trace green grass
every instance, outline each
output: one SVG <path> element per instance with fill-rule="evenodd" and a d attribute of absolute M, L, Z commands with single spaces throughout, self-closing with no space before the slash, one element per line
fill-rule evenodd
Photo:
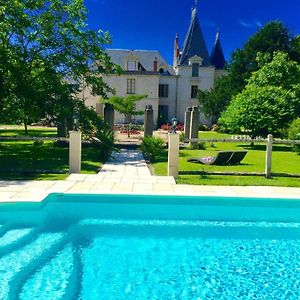
<path fill-rule="evenodd" d="M 177 179 L 177 183 L 181 184 L 202 185 L 212 185 L 235 186 L 271 186 L 294 187 L 300 187 L 300 182 L 299 178 L 281 177 L 272 177 L 271 179 L 267 179 L 261 176 L 243 176 L 221 175 L 223 176 L 215 175 L 180 175 Z"/>
<path fill-rule="evenodd" d="M 35 127 L 29 126 L 28 129 L 28 136 L 35 137 L 56 137 L 57 132 L 57 128 L 43 127 Z M 3 136 L 10 136 L 21 137 L 25 135 L 24 127 L 16 125 L 15 126 L 11 125 L 0 125 L 0 137 Z"/>
<path fill-rule="evenodd" d="M 198 136 L 200 140 L 203 139 L 219 139 L 230 138 L 232 136 L 231 134 L 221 133 L 210 131 L 199 131 Z"/>
<path fill-rule="evenodd" d="M 17 170 L 17 172 L 0 173 L 0 179 L 5 179 L 9 180 L 16 179 L 20 179 L 51 180 L 60 180 L 65 179 L 68 175 L 68 147 L 59 147 L 52 141 L 45 141 L 41 146 L 36 146 L 33 141 L 2 141 L 0 144 L 0 165 L 2 170 Z M 84 147 L 82 150 L 82 173 L 88 174 L 96 173 L 98 168 L 102 166 L 103 162 L 99 156 L 97 149 L 90 147 Z M 32 170 L 48 170 L 64 172 L 66 174 L 46 174 L 33 172 L 29 173 L 27 172 Z"/>
<path fill-rule="evenodd" d="M 265 152 L 266 148 L 264 144 L 257 143 L 253 146 L 246 142 L 242 141 L 238 143 L 232 143 L 216 142 L 212 144 L 206 143 L 207 148 L 204 150 L 181 150 L 179 161 L 179 172 L 184 171 L 193 171 L 214 172 L 218 171 L 223 172 L 242 172 L 251 173 L 249 172 L 263 173 L 265 166 Z M 177 183 L 186 184 L 219 185 L 263 185 L 286 186 L 300 186 L 300 178 L 280 177 L 274 177 L 271 179 L 266 179 L 262 176 L 244 176 L 222 175 L 180 175 L 177 180 Z M 300 174 L 300 155 L 292 151 L 290 146 L 282 145 L 273 145 L 272 161 L 272 172 L 277 173 Z M 215 156 L 216 152 L 221 150 L 247 150 L 248 152 L 246 156 L 240 165 L 230 166 L 211 166 L 187 162 L 188 158 L 194 156 L 198 157 L 207 156 Z M 153 166 L 154 174 L 161 175 L 167 175 L 167 152 L 163 152 L 157 159 Z M 212 132 L 199 132 L 200 139 L 220 139 L 228 137 L 229 135 Z"/>

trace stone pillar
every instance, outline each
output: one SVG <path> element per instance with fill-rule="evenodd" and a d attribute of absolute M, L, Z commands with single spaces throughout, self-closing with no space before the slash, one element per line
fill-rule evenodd
<path fill-rule="evenodd" d="M 273 135 L 271 134 L 268 135 L 268 140 L 266 149 L 266 153 L 265 170 L 265 177 L 267 178 L 271 178 L 271 174 L 272 158 L 272 151 L 273 139 Z"/>
<path fill-rule="evenodd" d="M 144 137 L 147 136 L 152 136 L 153 134 L 153 110 L 152 105 L 146 105 L 144 116 Z"/>
<path fill-rule="evenodd" d="M 192 109 L 191 107 L 187 107 L 185 112 L 184 123 L 184 138 L 185 140 L 189 139 L 190 132 L 190 128 L 191 114 Z"/>
<path fill-rule="evenodd" d="M 175 133 L 169 133 L 168 136 L 168 176 L 172 176 L 176 178 L 178 176 L 179 162 L 179 135 Z"/>
<path fill-rule="evenodd" d="M 199 124 L 200 112 L 198 106 L 193 106 L 192 108 L 190 122 L 190 128 L 189 139 L 197 139 L 197 142 L 190 142 L 190 147 L 193 147 L 197 145 L 198 144 L 198 140 Z"/>
<path fill-rule="evenodd" d="M 109 125 L 110 130 L 113 131 L 114 129 L 114 109 L 112 105 L 107 103 L 105 104 L 104 113 L 104 119 Z"/>
<path fill-rule="evenodd" d="M 81 132 L 79 131 L 70 131 L 69 134 L 69 173 L 80 173 L 81 169 Z"/>

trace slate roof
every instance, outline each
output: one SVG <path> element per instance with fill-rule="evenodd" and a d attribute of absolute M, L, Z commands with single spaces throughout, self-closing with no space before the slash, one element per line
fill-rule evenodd
<path fill-rule="evenodd" d="M 165 66 L 166 70 L 167 71 L 171 74 L 173 75 L 174 71 L 171 66 L 170 67 L 164 58 L 163 58 L 159 52 L 160 51 L 152 50 L 134 50 L 114 49 L 106 49 L 106 51 L 111 58 L 113 63 L 117 64 L 121 66 L 125 69 L 127 68 L 124 64 L 126 56 L 127 57 L 131 55 L 132 55 L 138 58 L 139 64 L 142 69 L 147 72 L 153 72 L 153 64 L 155 57 L 157 58 L 157 62 L 158 68 L 159 70 L 161 66 Z"/>
<path fill-rule="evenodd" d="M 205 41 L 200 27 L 197 15 L 197 11 L 195 7 L 192 11 L 192 17 L 190 26 L 186 36 L 183 49 L 182 54 L 179 60 L 178 65 L 188 65 L 189 63 L 189 59 L 194 56 L 196 55 L 202 58 L 203 60 L 203 66 L 207 66 L 211 65 L 210 59 Z"/>
<path fill-rule="evenodd" d="M 220 40 L 219 33 L 217 33 L 215 43 L 210 56 L 211 62 L 216 68 L 217 69 L 223 69 L 225 65 L 226 62 L 224 56 Z"/>

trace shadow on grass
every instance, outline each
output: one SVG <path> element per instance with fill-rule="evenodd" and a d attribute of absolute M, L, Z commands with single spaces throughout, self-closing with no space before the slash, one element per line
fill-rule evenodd
<path fill-rule="evenodd" d="M 180 153 L 180 157 L 190 157 L 191 155 L 187 153 L 181 152 Z"/>
<path fill-rule="evenodd" d="M 45 142 L 41 145 L 34 145 L 33 141 L 19 142 L 14 142 L 10 142 L 0 143 L 0 165 L 2 170 L 7 170 L 7 172 L 1 172 L 0 177 L 2 179 L 14 180 L 15 179 L 42 179 L 46 176 L 48 180 L 52 177 L 63 177 L 69 170 L 69 147 L 58 147 L 52 142 Z M 96 173 L 103 162 L 98 150 L 92 147 L 82 149 L 82 172 Z M 47 174 L 48 172 L 52 174 Z"/>
<path fill-rule="evenodd" d="M 241 148 L 248 150 L 262 151 L 266 151 L 266 145 L 261 144 L 257 144 L 251 145 L 247 144 L 249 145 L 239 145 L 236 147 Z M 292 150 L 293 149 L 289 146 L 285 145 L 273 145 L 272 150 L 272 151 L 285 152 L 291 152 Z"/>
<path fill-rule="evenodd" d="M 25 135 L 25 131 L 20 129 L 7 129 L 3 130 L 0 130 L 0 136 L 10 136 L 21 137 L 25 136 L 40 137 L 55 137 L 57 133 L 57 131 L 55 130 L 47 130 L 29 129 L 28 131 L 28 135 Z"/>

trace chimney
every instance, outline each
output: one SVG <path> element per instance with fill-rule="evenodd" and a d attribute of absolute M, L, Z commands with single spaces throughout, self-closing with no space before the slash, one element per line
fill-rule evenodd
<path fill-rule="evenodd" d="M 158 64 L 157 58 L 156 56 L 153 62 L 153 71 L 156 72 L 157 72 Z"/>
<path fill-rule="evenodd" d="M 178 62 L 179 52 L 180 52 L 179 49 L 179 42 L 178 33 L 176 33 L 174 44 L 174 54 L 173 63 L 173 67 L 176 67 Z"/>

